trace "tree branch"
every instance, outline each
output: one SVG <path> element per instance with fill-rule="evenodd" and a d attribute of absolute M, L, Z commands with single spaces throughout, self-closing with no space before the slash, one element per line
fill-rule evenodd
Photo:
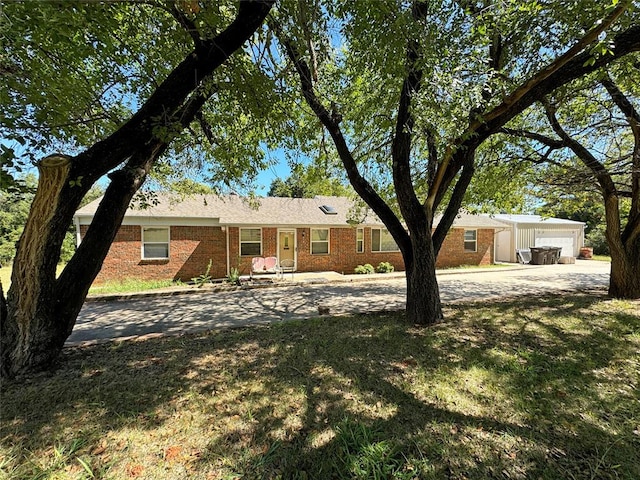
<path fill-rule="evenodd" d="M 634 138 L 634 142 L 631 165 L 631 194 L 632 202 L 628 225 L 630 229 L 632 224 L 640 223 L 640 114 L 635 108 L 629 99 L 622 92 L 608 74 L 601 81 L 601 82 L 620 111 L 624 114 L 631 129 Z"/>
<path fill-rule="evenodd" d="M 559 149 L 567 146 L 565 142 L 560 140 L 554 139 L 536 132 L 529 131 L 520 129 L 515 129 L 507 128 L 503 127 L 497 131 L 501 133 L 522 138 L 527 138 L 536 141 L 554 149 Z"/>
<path fill-rule="evenodd" d="M 192 39 L 196 48 L 199 48 L 203 46 L 202 38 L 200 37 L 198 29 L 191 19 L 186 16 L 184 12 L 177 8 L 177 2 L 173 2 L 169 4 L 152 0 L 144 0 L 140 2 L 165 11 L 171 15 Z"/>
<path fill-rule="evenodd" d="M 98 178 L 133 155 L 135 150 L 153 139 L 154 124 L 151 119 L 166 118 L 176 112 L 198 86 L 254 33 L 261 25 L 275 0 L 255 0 L 251 1 L 240 1 L 237 16 L 227 28 L 211 40 L 205 40 L 174 69 L 133 116 L 121 127 L 107 138 L 97 143 L 73 159 L 73 170 L 77 170 L 78 174 L 84 176 L 86 181 L 92 183 Z"/>
<path fill-rule="evenodd" d="M 565 62 L 559 66 L 555 60 L 551 65 L 557 66 L 553 69 L 547 68 L 541 71 L 542 75 L 539 79 L 537 74 L 515 90 L 505 101 L 470 124 L 468 128 L 449 146 L 436 174 L 436 181 L 429 195 L 429 200 L 433 202 L 434 208 L 439 204 L 444 195 L 443 191 L 447 189 L 462 167 L 458 162 L 450 162 L 454 151 L 461 148 L 469 148 L 474 149 L 487 138 L 495 133 L 509 121 L 533 104 L 558 88 L 574 80 L 597 70 L 630 53 L 640 50 L 640 24 L 629 27 L 627 30 L 616 35 L 613 40 L 612 54 L 603 56 L 595 60 L 594 64 L 587 64 L 587 60 L 592 58 L 590 53 L 584 52 Z"/>
<path fill-rule="evenodd" d="M 350 182 L 358 194 L 381 219 L 402 251 L 411 257 L 411 245 L 409 237 L 402 224 L 393 211 L 379 195 L 372 186 L 361 174 L 340 127 L 340 120 L 335 109 L 332 113 L 324 106 L 315 93 L 312 73 L 309 67 L 291 41 L 287 38 L 278 22 L 271 17 L 268 21 L 269 26 L 274 32 L 276 37 L 285 50 L 287 56 L 293 64 L 298 75 L 303 96 L 306 102 L 333 139 L 336 149 L 345 169 Z"/>
<path fill-rule="evenodd" d="M 521 101 L 525 96 L 568 65 L 589 45 L 598 39 L 599 35 L 603 32 L 617 20 L 627 8 L 630 2 L 622 2 L 605 18 L 582 37 L 575 45 L 544 68 L 515 90 L 498 106 L 485 114 L 481 120 L 474 119 L 469 126 L 467 132 L 473 132 L 478 130 L 481 126 L 507 114 L 508 110 Z"/>
<path fill-rule="evenodd" d="M 412 99 L 416 97 L 420 91 L 422 76 L 422 71 L 418 66 L 420 60 L 419 45 L 418 39 L 411 39 L 407 48 L 406 66 L 407 72 L 401 90 L 396 121 L 395 133 L 392 145 L 392 172 L 395 191 L 402 214 L 410 226 L 418 225 L 419 229 L 430 234 L 430 229 L 433 219 L 433 212 L 430 208 L 426 208 L 421 204 L 416 195 L 412 180 L 410 163 L 413 132 L 415 122 L 411 109 Z M 419 21 L 427 16 L 428 7 L 426 3 L 418 2 L 413 5 L 412 14 L 414 20 Z"/>
<path fill-rule="evenodd" d="M 590 151 L 579 142 L 571 137 L 561 126 L 556 116 L 556 108 L 547 101 L 543 100 L 543 104 L 547 118 L 553 130 L 584 164 L 588 168 L 592 171 L 605 194 L 608 195 L 617 195 L 617 190 L 614 183 L 606 169 L 591 153 Z"/>

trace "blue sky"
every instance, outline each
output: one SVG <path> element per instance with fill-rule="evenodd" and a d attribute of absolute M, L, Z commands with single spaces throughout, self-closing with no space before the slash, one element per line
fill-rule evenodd
<path fill-rule="evenodd" d="M 286 160 L 283 156 L 279 156 L 279 160 L 277 164 L 272 166 L 269 168 L 260 172 L 257 177 L 256 183 L 257 187 L 255 193 L 259 196 L 266 196 L 272 181 L 277 178 L 285 179 L 290 175 L 291 170 Z"/>
<path fill-rule="evenodd" d="M 283 151 L 270 152 L 270 157 L 276 160 L 274 164 L 268 168 L 259 172 L 256 178 L 254 193 L 259 196 L 266 196 L 272 181 L 277 178 L 285 179 L 290 175 L 291 170 Z M 35 166 L 23 165 L 22 172 L 11 172 L 20 176 L 29 174 L 38 175 L 38 171 Z M 108 185 L 109 179 L 105 176 L 98 181 L 97 183 L 104 188 Z M 15 149 L 17 156 L 21 156 L 21 151 L 22 147 L 17 143 L 10 146 Z M 0 143 L 7 144 L 4 140 L 0 140 Z M 193 178 L 193 180 L 198 180 L 198 178 Z"/>

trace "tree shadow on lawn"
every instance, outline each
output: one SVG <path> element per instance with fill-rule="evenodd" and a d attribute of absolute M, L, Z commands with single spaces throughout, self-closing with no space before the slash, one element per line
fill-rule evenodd
<path fill-rule="evenodd" d="M 633 432 L 640 414 L 637 393 L 638 382 L 622 372 L 638 372 L 638 315 L 599 307 L 600 297 L 542 297 L 534 304 L 518 300 L 485 306 L 459 306 L 449 310 L 446 322 L 427 329 L 404 325 L 396 314 L 330 318 L 190 336 L 106 345 L 66 351 L 61 368 L 53 375 L 34 376 L 25 383 L 3 385 L 1 438 L 4 448 L 20 448 L 35 452 L 81 435 L 85 444 L 85 458 L 97 465 L 96 451 L 105 437 L 129 428 L 158 438 L 150 455 L 107 447 L 112 459 L 135 455 L 152 477 L 168 468 L 161 450 L 173 441 L 194 453 L 182 465 L 191 478 L 238 473 L 248 478 L 370 478 L 376 472 L 387 478 L 640 478 L 639 436 Z M 191 411 L 191 424 L 183 424 L 179 416 Z"/>

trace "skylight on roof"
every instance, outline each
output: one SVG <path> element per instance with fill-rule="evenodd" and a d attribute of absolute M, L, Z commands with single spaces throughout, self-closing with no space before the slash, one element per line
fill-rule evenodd
<path fill-rule="evenodd" d="M 323 213 L 324 213 L 327 215 L 337 215 L 337 211 L 331 206 L 327 205 L 323 205 L 319 207 Z"/>

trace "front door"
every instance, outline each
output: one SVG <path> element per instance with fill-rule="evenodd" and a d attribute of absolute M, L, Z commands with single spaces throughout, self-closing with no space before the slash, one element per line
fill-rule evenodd
<path fill-rule="evenodd" d="M 296 240 L 295 230 L 280 230 L 278 234 L 278 258 L 279 264 L 284 260 L 290 260 L 295 266 L 295 255 L 296 249 L 295 238 Z"/>

